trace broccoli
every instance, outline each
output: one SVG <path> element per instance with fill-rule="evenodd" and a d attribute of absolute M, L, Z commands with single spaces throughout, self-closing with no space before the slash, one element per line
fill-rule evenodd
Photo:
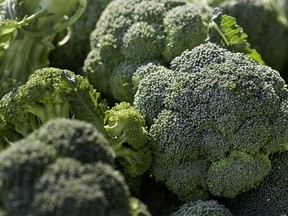
<path fill-rule="evenodd" d="M 287 61 L 288 57 L 288 46 L 285 45 L 288 44 L 288 27 L 287 23 L 283 22 L 283 17 L 279 11 L 273 5 L 273 0 L 228 0 L 224 0 L 219 6 L 224 13 L 235 17 L 238 23 L 244 30 L 248 34 L 250 43 L 261 55 L 265 63 L 270 66 L 274 69 L 278 70 L 286 78 L 284 67 Z"/>
<path fill-rule="evenodd" d="M 84 163 L 91 163 L 96 161 L 102 161 L 103 163 L 114 164 L 115 155 L 114 151 L 109 144 L 106 138 L 95 129 L 94 125 L 80 120 L 72 119 L 61 118 L 57 118 L 47 122 L 43 125 L 37 130 L 28 135 L 25 139 L 33 141 L 40 141 L 46 144 L 51 145 L 56 149 L 58 153 L 62 156 L 74 158 Z"/>
<path fill-rule="evenodd" d="M 179 210 L 171 214 L 171 216 L 204 216 L 202 215 L 209 216 L 233 216 L 231 212 L 224 206 L 220 204 L 215 200 L 211 200 L 205 201 L 200 200 L 193 202 L 189 202 L 182 205 L 179 209 Z"/>
<path fill-rule="evenodd" d="M 89 84 L 87 80 L 79 75 L 76 75 L 71 71 L 54 68 L 44 68 L 36 70 L 30 77 L 28 81 L 24 84 L 19 86 L 3 96 L 0 102 L 0 114 L 9 125 L 13 125 L 16 132 L 25 137 L 33 131 L 49 120 L 57 117 L 74 118 L 85 120 L 90 118 L 86 104 L 91 104 L 90 112 L 97 112 L 99 114 L 105 110 L 103 103 L 100 103 L 99 93 Z M 78 98 L 74 97 L 69 97 L 70 92 L 77 93 L 85 105 L 77 103 Z M 101 127 L 99 126 L 96 128 L 104 133 L 104 127 L 101 131 Z M 98 121 L 97 125 L 102 125 Z"/>
<path fill-rule="evenodd" d="M 152 169 L 152 175 L 159 181 L 163 182 L 183 200 L 190 200 L 207 199 L 210 195 L 227 197 L 232 198 L 259 185 L 268 174 L 271 168 L 270 154 L 287 149 L 288 133 L 287 129 L 288 117 L 288 91 L 285 83 L 278 71 L 258 63 L 241 53 L 234 53 L 211 43 L 205 43 L 183 53 L 171 62 L 171 67 L 165 69 L 161 66 L 150 65 L 138 69 L 140 74 L 137 78 L 138 86 L 135 96 L 134 105 L 144 117 L 149 129 L 149 145 L 153 156 Z"/>
<path fill-rule="evenodd" d="M 26 137 L 34 131 L 50 120 L 60 117 L 66 118 L 83 120 L 93 124 L 96 129 L 107 139 L 115 151 L 117 159 L 121 167 L 126 174 L 133 177 L 142 174 L 149 168 L 152 157 L 149 149 L 146 144 L 148 135 L 144 119 L 137 110 L 127 103 L 123 103 L 117 104 L 110 109 L 105 101 L 101 98 L 99 93 L 89 83 L 87 79 L 68 70 L 53 68 L 44 68 L 37 70 L 31 75 L 26 83 L 17 87 L 5 95 L 0 102 L 0 116 L 1 148 L 5 148 L 10 143 L 15 141 L 20 137 Z"/>
<path fill-rule="evenodd" d="M 107 137 L 110 144 L 114 150 L 116 154 L 116 158 L 123 170 L 124 174 L 128 176 L 135 177 L 141 175 L 149 169 L 152 160 L 152 156 L 149 148 L 147 142 L 148 134 L 144 119 L 136 109 L 128 103 L 124 102 L 121 102 L 105 112 L 105 116 L 104 121 Z"/>
<path fill-rule="evenodd" d="M 0 80 L 0 99 L 6 94 L 10 92 L 14 88 L 21 84 L 16 80 L 14 79 L 8 78 L 6 79 Z"/>
<path fill-rule="evenodd" d="M 0 26 L 1 30 L 0 35 L 0 63 L 1 79 L 12 78 L 25 83 L 30 74 L 34 72 L 37 69 L 49 66 L 49 52 L 53 47 L 52 43 L 53 39 L 57 33 L 70 26 L 82 15 L 86 7 L 86 0 L 67 0 L 60 3 L 56 0 L 37 0 L 33 1 L 25 0 L 2 0 L 0 6 Z"/>
<path fill-rule="evenodd" d="M 51 67 L 55 67 L 60 68 L 72 70 L 78 74 L 81 74 L 84 61 L 90 49 L 89 37 L 97 22 L 102 12 L 107 5 L 111 0 L 87 0 L 87 6 L 84 12 L 80 18 L 74 23 L 68 31 L 71 31 L 69 40 L 64 44 L 55 44 L 55 49 L 51 50 L 49 57 Z M 58 42 L 61 38 L 65 37 L 66 31 L 60 33 L 55 37 L 54 41 Z M 70 53 L 73 52 L 73 54 Z"/>
<path fill-rule="evenodd" d="M 227 206 L 232 212 L 235 216 L 241 215 L 250 216 L 258 216 L 283 215 L 283 216 L 288 214 L 288 174 L 288 151 L 283 152 L 271 155 L 271 160 L 272 166 L 271 171 L 265 179 L 258 187 L 240 195 L 235 198 L 231 200 L 227 200 Z"/>
<path fill-rule="evenodd" d="M 119 101 L 133 102 L 134 90 L 132 86 L 132 78 L 133 74 L 138 67 L 149 62 L 158 62 L 164 65 L 169 64 L 172 59 L 181 54 L 184 50 L 189 49 L 201 44 L 206 40 L 208 32 L 208 24 L 210 20 L 210 16 L 211 8 L 205 5 L 188 4 L 183 0 L 116 0 L 109 3 L 103 12 L 90 36 L 90 43 L 91 49 L 85 60 L 83 69 L 84 73 L 92 84 L 102 93 Z"/>
<path fill-rule="evenodd" d="M 130 194 L 127 186 L 121 173 L 114 168 L 114 155 L 113 150 L 101 133 L 95 129 L 93 125 L 83 121 L 59 118 L 48 122 L 28 136 L 14 143 L 11 146 L 0 152 L 0 159 L 1 163 L 0 172 L 0 196 L 5 210 L 11 215 L 19 215 L 23 216 L 28 215 L 81 215 L 84 211 L 86 215 L 121 215 L 125 216 L 129 215 L 130 207 Z"/>
<path fill-rule="evenodd" d="M 129 193 L 123 177 L 120 173 L 115 171 L 110 165 L 104 163 L 98 162 L 94 164 L 82 164 L 77 160 L 70 158 L 59 158 L 52 164 L 48 166 L 43 174 L 35 184 L 35 193 L 31 209 L 32 215 L 52 215 L 67 215 L 78 216 L 83 214 L 88 215 L 117 216 L 127 216 L 129 213 Z"/>
<path fill-rule="evenodd" d="M 131 197 L 130 200 L 129 205 L 130 203 L 130 216 L 151 216 L 151 213 L 149 211 L 147 207 L 142 201 L 135 197 Z"/>

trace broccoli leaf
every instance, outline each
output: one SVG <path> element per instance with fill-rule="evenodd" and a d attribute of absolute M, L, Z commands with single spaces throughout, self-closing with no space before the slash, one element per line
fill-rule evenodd
<path fill-rule="evenodd" d="M 105 106 L 105 102 L 99 102 L 100 96 L 99 92 L 96 92 L 86 79 L 81 78 L 78 76 L 70 76 L 68 73 L 64 72 L 62 74 L 62 80 L 60 84 L 60 88 L 66 93 L 66 96 L 70 102 L 71 109 L 73 113 L 77 113 L 77 119 L 83 120 L 93 124 L 98 130 L 98 131 L 104 135 L 107 135 L 104 127 L 104 123 L 102 115 L 104 115 Z"/>
<path fill-rule="evenodd" d="M 251 48 L 249 43 L 247 41 L 248 36 L 243 30 L 237 23 L 236 18 L 229 16 L 225 14 L 222 14 L 219 8 L 215 8 L 213 12 L 212 20 L 210 24 L 209 35 L 207 40 L 213 43 L 216 43 L 224 47 L 233 52 L 239 52 L 243 53 L 264 66 L 265 64 L 260 54 L 256 50 Z"/>

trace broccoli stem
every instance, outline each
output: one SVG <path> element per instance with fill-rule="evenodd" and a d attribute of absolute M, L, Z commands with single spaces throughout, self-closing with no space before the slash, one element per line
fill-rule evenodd
<path fill-rule="evenodd" d="M 70 0 L 62 3 L 62 4 L 67 3 L 64 8 L 59 6 L 58 2 L 54 0 L 39 0 L 38 5 L 34 2 L 24 2 L 26 9 L 31 13 L 35 13 L 30 16 L 25 17 L 10 29 L 8 29 L 12 36 L 8 47 L 1 51 L 0 68 L 2 78 L 12 78 L 24 83 L 26 82 L 30 74 L 34 72 L 37 69 L 47 67 L 49 64 L 49 58 L 48 58 L 50 50 L 54 48 L 51 42 L 57 33 L 67 28 L 78 19 L 83 13 L 87 4 L 87 0 Z M 11 4 L 14 2 L 9 2 L 8 8 L 10 19 L 15 20 L 19 19 L 17 12 L 17 5 Z M 72 13 L 71 17 L 66 17 L 67 13 Z"/>
<path fill-rule="evenodd" d="M 38 104 L 32 107 L 27 108 L 26 112 L 34 115 L 40 120 L 40 124 L 43 124 L 47 122 L 52 119 L 59 117 L 69 118 L 70 112 L 70 107 L 68 102 L 66 102 L 63 104 L 55 104 L 52 102 L 48 102 L 44 104 Z"/>
<path fill-rule="evenodd" d="M 24 32 L 22 38 L 14 41 L 10 45 L 6 51 L 5 54 L 1 60 L 0 69 L 2 72 L 3 79 L 9 77 L 17 80 L 23 83 L 26 82 L 29 76 L 35 69 L 45 67 L 49 64 L 48 60 L 48 56 L 50 49 L 38 39 L 35 38 L 29 35 Z"/>

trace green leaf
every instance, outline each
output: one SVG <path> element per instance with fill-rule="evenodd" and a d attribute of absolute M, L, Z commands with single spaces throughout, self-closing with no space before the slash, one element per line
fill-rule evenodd
<path fill-rule="evenodd" d="M 106 131 L 104 127 L 104 110 L 107 108 L 105 103 L 100 101 L 100 93 L 96 92 L 86 79 L 78 75 L 71 76 L 70 74 L 64 71 L 61 76 L 62 80 L 61 79 L 60 87 L 69 101 L 70 106 L 73 113 L 77 119 L 85 121 L 93 124 L 99 132 L 106 136 Z"/>
<path fill-rule="evenodd" d="M 243 30 L 237 23 L 236 19 L 234 17 L 222 14 L 219 8 L 215 8 L 213 14 L 211 24 L 210 22 L 209 36 L 207 40 L 213 43 L 215 43 L 227 48 L 229 50 L 233 52 L 239 52 L 243 53 L 261 64 L 265 64 L 260 54 L 254 49 L 253 50 L 247 40 L 248 36 Z"/>

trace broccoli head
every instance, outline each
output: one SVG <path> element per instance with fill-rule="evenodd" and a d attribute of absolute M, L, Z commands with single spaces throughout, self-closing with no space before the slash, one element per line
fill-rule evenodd
<path fill-rule="evenodd" d="M 31 140 L 37 140 L 53 146 L 58 152 L 62 156 L 75 158 L 83 163 L 91 163 L 97 161 L 102 161 L 103 163 L 114 164 L 115 154 L 104 135 L 99 133 L 95 128 L 93 124 L 90 124 L 86 122 L 74 119 L 57 118 L 49 121 L 38 129 L 25 138 Z"/>
<path fill-rule="evenodd" d="M 133 74 L 139 65 L 144 63 L 157 61 L 164 65 L 169 64 L 172 59 L 181 54 L 184 50 L 192 48 L 204 42 L 207 37 L 208 31 L 208 23 L 210 19 L 210 7 L 198 4 L 189 4 L 182 0 L 123 0 L 117 0 L 109 3 L 103 12 L 90 36 L 90 42 L 91 50 L 84 63 L 83 69 L 90 82 L 101 92 L 117 100 L 122 101 L 132 102 L 135 92 L 131 86 Z M 118 77 L 124 77 L 124 79 L 118 79 Z"/>
<path fill-rule="evenodd" d="M 239 53 L 233 53 L 212 43 L 206 43 L 184 52 L 173 60 L 169 69 L 163 70 L 163 67 L 153 66 L 142 67 L 138 69 L 141 77 L 135 97 L 134 105 L 144 117 L 149 127 L 149 145 L 153 156 L 152 173 L 156 179 L 163 182 L 182 199 L 186 200 L 207 199 L 210 194 L 232 198 L 259 185 L 268 174 L 271 168 L 270 154 L 287 149 L 288 129 L 288 91 L 285 83 L 279 72 L 267 66 L 260 65 L 243 54 Z M 146 67 L 147 73 L 143 72 Z"/>
<path fill-rule="evenodd" d="M 232 16 L 236 18 L 237 22 L 249 36 L 249 42 L 261 55 L 266 64 L 279 71 L 284 73 L 287 71 L 283 71 L 288 58 L 288 46 L 284 45 L 288 43 L 288 33 L 287 22 L 286 25 L 283 21 L 281 13 L 273 5 L 273 0 L 265 1 L 267 0 L 224 0 L 219 6 L 223 11 L 224 13 Z"/>
<path fill-rule="evenodd" d="M 78 216 L 83 214 L 87 215 L 116 216 L 125 216 L 129 215 L 129 192 L 122 175 L 109 165 L 104 163 L 98 162 L 94 164 L 84 164 L 72 158 L 58 158 L 55 162 L 48 166 L 43 175 L 39 178 L 35 184 L 35 193 L 33 201 L 31 205 L 31 211 L 32 215 L 46 215 L 44 216 L 65 215 Z"/>
<path fill-rule="evenodd" d="M 74 118 L 91 121 L 91 113 L 99 113 L 99 118 L 97 122 L 94 118 L 93 122 L 98 125 L 97 129 L 101 130 L 100 115 L 105 109 L 104 102 L 100 104 L 100 94 L 89 84 L 87 79 L 70 71 L 54 68 L 44 68 L 37 70 L 31 75 L 26 83 L 15 88 L 4 96 L 3 97 L 0 102 L 0 112 L 7 124 L 13 125 L 15 131 L 24 137 L 51 119 L 58 117 Z M 102 131 L 103 133 L 104 129 L 102 124 Z"/>
<path fill-rule="evenodd" d="M 35 179 L 39 178 L 45 170 L 47 166 L 55 160 L 57 156 L 57 152 L 52 146 L 46 145 L 38 141 L 32 142 L 28 142 L 25 140 L 20 140 L 15 143 L 4 150 L 0 154 L 1 167 L 0 170 L 0 192 L 1 202 L 3 203 L 4 209 L 12 215 L 28 215 L 29 210 L 27 207 L 30 205 L 34 195 L 34 189 Z"/>
<path fill-rule="evenodd" d="M 121 215 L 125 216 L 129 215 L 130 207 L 130 194 L 127 186 L 121 173 L 114 168 L 114 157 L 113 150 L 101 133 L 95 129 L 93 125 L 79 120 L 57 118 L 48 122 L 28 136 L 14 143 L 11 146 L 0 152 L 0 160 L 2 165 L 0 169 L 0 196 L 3 207 L 10 215 L 28 215 L 81 215 L 84 211 L 86 215 Z"/>
<path fill-rule="evenodd" d="M 170 216 L 185 216 L 190 215 L 197 216 L 201 216 L 205 215 L 206 216 L 233 216 L 231 212 L 224 206 L 220 204 L 215 200 L 210 200 L 206 201 L 198 200 L 199 201 L 190 202 L 186 203 L 181 206 L 180 206 L 179 210 L 171 214 Z"/>
<path fill-rule="evenodd" d="M 283 216 L 288 214 L 288 174 L 288 151 L 278 153 L 270 156 L 272 166 L 271 171 L 262 183 L 256 188 L 249 191 L 245 193 L 241 194 L 234 199 L 226 200 L 227 206 L 232 212 L 235 216 L 241 215 L 252 216 L 284 215 Z"/>

